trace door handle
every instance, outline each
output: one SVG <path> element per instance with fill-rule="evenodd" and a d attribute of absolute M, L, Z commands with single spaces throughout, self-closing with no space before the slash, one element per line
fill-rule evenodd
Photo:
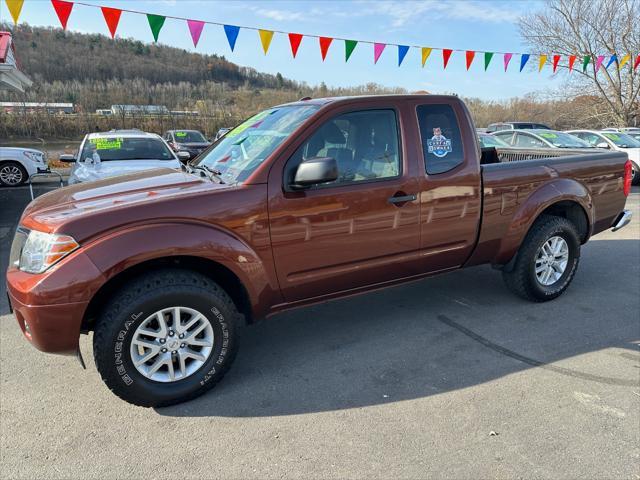
<path fill-rule="evenodd" d="M 388 199 L 388 202 L 394 204 L 399 204 L 417 200 L 417 196 L 414 194 L 411 195 L 393 196 Z"/>

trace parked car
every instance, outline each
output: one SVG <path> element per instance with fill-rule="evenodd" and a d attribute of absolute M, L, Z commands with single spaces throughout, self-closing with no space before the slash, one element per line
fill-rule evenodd
<path fill-rule="evenodd" d="M 135 130 L 115 130 L 110 132 L 100 133 L 92 133 L 85 136 L 76 155 L 60 155 L 61 162 L 73 163 L 68 183 L 71 185 L 82 182 L 99 180 L 124 174 L 159 168 L 167 168 L 180 169 L 181 164 L 179 159 L 188 160 L 189 154 L 185 152 L 174 153 L 168 145 L 159 135 Z"/>
<path fill-rule="evenodd" d="M 46 156 L 44 152 L 35 149 L 14 147 L 0 147 L 0 185 L 13 187 L 23 184 L 28 180 L 30 176 L 36 173 L 43 173 L 49 171 Z"/>
<path fill-rule="evenodd" d="M 640 128 L 636 127 L 626 127 L 624 128 L 606 128 L 601 131 L 606 132 L 617 132 L 624 133 L 640 143 Z"/>
<path fill-rule="evenodd" d="M 498 147 L 508 147 L 511 146 L 500 138 L 492 134 L 482 133 L 478 133 L 478 138 L 481 148 Z"/>
<path fill-rule="evenodd" d="M 170 146 L 175 152 L 187 152 L 189 155 L 189 160 L 195 158 L 211 144 L 202 133 L 196 130 L 170 130 L 165 133 L 164 138 Z"/>
<path fill-rule="evenodd" d="M 550 130 L 550 127 L 543 124 L 538 123 L 526 122 L 503 122 L 499 123 L 493 123 L 488 126 L 486 130 L 487 133 L 492 133 L 503 130 L 526 129 L 541 129 Z"/>
<path fill-rule="evenodd" d="M 569 133 L 580 138 L 593 146 L 623 152 L 627 154 L 632 163 L 633 183 L 640 184 L 640 142 L 625 133 L 607 131 L 585 130 L 570 130 Z"/>
<path fill-rule="evenodd" d="M 564 132 L 549 130 L 506 130 L 497 132 L 492 134 L 504 141 L 509 145 L 515 147 L 535 149 L 536 148 L 568 148 L 572 149 L 587 148 L 593 148 L 590 144 L 574 136 Z"/>
<path fill-rule="evenodd" d="M 238 327 L 285 310 L 361 293 L 468 266 L 490 264 L 501 270 L 509 290 L 533 302 L 549 301 L 564 293 L 576 273 L 581 246 L 593 235 L 613 227 L 614 232 L 629 223 L 632 214 L 624 209 L 631 182 L 631 168 L 625 154 L 606 151 L 484 165 L 470 114 L 458 96 L 400 95 L 304 100 L 268 109 L 246 120 L 180 172 L 168 168 L 56 190 L 34 200 L 23 213 L 12 245 L 7 280 L 11 307 L 27 340 L 44 352 L 78 354 L 79 333 L 93 331 L 93 355 L 101 377 L 116 395 L 139 406 L 165 406 L 194 398 L 214 386 L 229 369 L 238 348 Z"/>

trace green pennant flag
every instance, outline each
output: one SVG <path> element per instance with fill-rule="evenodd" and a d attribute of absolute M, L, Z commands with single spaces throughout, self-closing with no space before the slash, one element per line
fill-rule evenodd
<path fill-rule="evenodd" d="M 587 55 L 588 56 L 584 56 L 583 61 L 583 72 L 587 72 L 586 71 L 587 66 L 591 60 L 591 56 Z"/>
<path fill-rule="evenodd" d="M 151 14 L 147 14 L 148 21 L 155 41 L 156 43 L 158 40 L 159 34 L 164 24 L 166 17 L 158 15 Z"/>
<path fill-rule="evenodd" d="M 485 71 L 486 71 L 491 61 L 494 54 L 493 52 L 485 52 L 484 55 L 484 67 Z"/>
<path fill-rule="evenodd" d="M 348 61 L 356 46 L 358 42 L 353 40 L 345 40 L 345 62 L 347 62 Z"/>

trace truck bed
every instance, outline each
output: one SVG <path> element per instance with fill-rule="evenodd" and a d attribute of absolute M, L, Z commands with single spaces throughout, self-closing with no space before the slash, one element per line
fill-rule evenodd
<path fill-rule="evenodd" d="M 625 197 L 621 194 L 624 168 L 627 157 L 624 153 L 599 151 L 595 153 L 584 153 L 584 150 L 544 149 L 532 150 L 507 148 L 501 149 L 483 149 L 481 167 L 483 199 L 481 228 L 476 249 L 466 265 L 474 265 L 484 263 L 502 264 L 512 257 L 517 245 L 510 246 L 510 238 L 516 238 L 529 228 L 526 218 L 536 218 L 545 208 L 545 196 L 558 198 L 559 190 L 572 192 L 583 201 L 583 210 L 589 225 L 583 242 L 593 235 L 609 228 L 624 207 Z"/>

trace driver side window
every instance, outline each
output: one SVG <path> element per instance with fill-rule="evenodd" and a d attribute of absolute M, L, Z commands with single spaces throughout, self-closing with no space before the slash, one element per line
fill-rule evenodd
<path fill-rule="evenodd" d="M 541 141 L 533 137 L 526 134 L 518 133 L 517 132 L 515 142 L 515 146 L 519 147 L 528 148 L 543 148 L 547 146 Z"/>
<path fill-rule="evenodd" d="M 296 152 L 289 160 L 285 169 L 285 179 L 287 184 L 291 184 L 298 166 L 309 158 L 330 157 L 335 159 L 338 167 L 338 179 L 318 186 L 332 185 L 331 186 L 398 177 L 400 173 L 400 157 L 398 143 L 398 131 L 395 110 L 369 110 L 343 114 L 328 121 L 320 127 L 316 131 Z"/>

